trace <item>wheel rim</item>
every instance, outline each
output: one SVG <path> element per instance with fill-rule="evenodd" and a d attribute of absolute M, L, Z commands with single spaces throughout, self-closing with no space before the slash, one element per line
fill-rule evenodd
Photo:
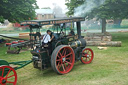
<path fill-rule="evenodd" d="M 1 74 L 0 75 L 0 83 L 1 85 L 5 85 L 9 83 L 13 85 L 16 85 L 17 81 L 17 76 L 16 72 L 12 67 L 8 66 L 1 66 L 0 69 Z M 6 74 L 4 77 L 5 72 Z"/>
<path fill-rule="evenodd" d="M 61 41 L 59 41 L 55 44 L 55 48 L 60 45 L 62 45 Z"/>
<path fill-rule="evenodd" d="M 73 52 L 72 48 L 68 47 L 64 47 L 60 49 L 57 54 L 56 61 L 56 68 L 59 73 L 62 74 L 68 73 L 73 67 L 74 63 L 75 56 L 74 55 L 74 50 Z"/>
<path fill-rule="evenodd" d="M 94 56 L 93 51 L 89 48 L 87 48 L 83 50 L 82 53 L 81 61 L 85 64 L 88 64 L 92 62 Z"/>

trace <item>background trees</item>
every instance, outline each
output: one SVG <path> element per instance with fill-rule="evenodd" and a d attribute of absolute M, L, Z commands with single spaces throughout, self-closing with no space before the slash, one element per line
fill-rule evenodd
<path fill-rule="evenodd" d="M 69 11 L 65 14 L 69 15 L 73 15 L 74 13 L 74 9 L 79 6 L 83 4 L 84 2 L 84 0 L 66 0 L 65 6 L 66 5 Z"/>
<path fill-rule="evenodd" d="M 35 8 L 39 8 L 38 7 L 36 3 L 36 0 L 0 0 L 0 22 L 3 22 L 5 18 L 6 19 L 7 19 L 11 22 L 20 22 L 21 21 L 35 18 Z"/>
<path fill-rule="evenodd" d="M 76 7 L 82 6 L 80 10 L 85 12 L 80 13 L 80 15 L 85 17 L 89 19 L 95 18 L 100 19 L 102 19 L 102 31 L 103 33 L 106 32 L 106 19 L 112 19 L 114 20 L 119 19 L 119 20 L 123 19 L 128 18 L 128 12 L 127 8 L 128 4 L 128 0 L 104 0 L 105 1 L 102 4 L 101 1 L 103 1 L 103 0 L 68 0 L 66 4 L 69 10 L 67 13 L 69 15 L 71 15 L 75 13 L 75 6 Z M 92 8 L 91 9 L 87 11 L 86 8 L 87 10 L 87 6 L 89 6 L 89 2 L 91 2 L 90 6 L 91 5 L 93 6 L 91 6 Z M 77 6 L 76 3 L 79 3 Z M 76 11 L 76 12 L 80 12 L 81 11 Z M 83 3 L 85 4 L 82 4 Z"/>

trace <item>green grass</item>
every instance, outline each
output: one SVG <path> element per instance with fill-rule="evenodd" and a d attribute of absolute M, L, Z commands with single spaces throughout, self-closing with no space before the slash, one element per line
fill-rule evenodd
<path fill-rule="evenodd" d="M 33 68 L 32 64 L 28 65 L 25 67 L 21 69 L 17 70 L 18 78 L 18 80 L 17 85 L 128 85 L 128 33 L 111 33 L 114 41 L 122 41 L 122 47 L 110 47 L 106 50 L 98 50 L 97 47 L 89 47 L 93 49 L 95 55 L 92 63 L 87 65 L 81 63 L 80 61 L 76 63 L 75 64 L 72 70 L 72 71 L 67 74 L 63 75 L 59 75 L 57 74 L 50 68 L 46 70 L 42 71 Z M 4 59 L 8 61 L 9 62 L 16 61 L 29 60 L 31 59 L 31 55 L 29 51 L 25 52 L 23 52 L 17 55 L 15 54 L 5 54 L 7 48 L 3 47 L 0 47 L 0 59 Z"/>

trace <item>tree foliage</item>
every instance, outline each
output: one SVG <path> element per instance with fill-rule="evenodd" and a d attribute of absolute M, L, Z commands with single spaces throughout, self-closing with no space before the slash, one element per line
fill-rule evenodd
<path fill-rule="evenodd" d="M 128 0 L 105 0 L 104 1 L 104 3 L 102 4 L 99 3 L 104 0 L 72 0 L 67 0 L 67 3 L 66 4 L 69 10 L 67 13 L 69 15 L 73 15 L 74 13 L 74 9 L 77 7 L 82 5 L 83 7 L 84 8 L 80 11 L 84 11 L 86 12 L 82 12 L 81 16 L 83 16 L 87 18 L 88 19 L 96 18 L 98 19 L 102 19 L 102 32 L 105 32 L 106 30 L 106 19 L 114 19 L 112 20 L 119 19 L 123 19 L 128 18 L 128 12 L 127 8 L 128 4 Z M 95 7 L 89 11 L 85 11 L 85 10 L 89 4 L 87 4 L 88 1 L 95 4 L 92 4 L 97 6 L 93 6 Z"/>
<path fill-rule="evenodd" d="M 121 19 L 128 18 L 128 12 L 127 8 L 128 4 L 128 0 L 105 0 L 105 2 L 101 5 L 97 6 L 87 13 L 86 13 L 82 15 L 89 18 L 93 18 L 96 17 L 102 19 L 100 18 L 111 19 Z M 85 5 L 85 9 L 86 7 L 86 3 L 83 3 L 87 1 L 88 0 L 67 0 L 66 4 L 68 8 L 69 11 L 66 13 L 69 15 L 73 15 L 74 13 L 74 9 L 81 5 Z M 97 3 L 103 0 L 90 0 L 91 2 L 96 4 L 97 5 L 99 4 Z"/>
<path fill-rule="evenodd" d="M 88 16 L 88 18 L 92 18 L 96 17 L 101 19 L 105 18 L 106 19 L 123 19 L 128 18 L 128 12 L 127 8 L 128 4 L 128 0 L 106 0 L 104 4 L 96 8 L 95 8 L 90 12 L 85 15 L 86 16 Z"/>
<path fill-rule="evenodd" d="M 36 0 L 0 0 L 0 11 L 1 9 L 0 14 L 0 22 L 3 22 L 5 18 L 6 19 L 7 19 L 11 22 L 19 22 L 24 20 L 33 19 L 35 18 L 35 8 L 39 8 L 38 7 L 36 3 Z"/>
<path fill-rule="evenodd" d="M 65 6 L 66 5 L 69 11 L 65 14 L 69 15 L 73 15 L 74 13 L 74 9 L 79 6 L 83 4 L 84 2 L 84 0 L 66 0 Z"/>

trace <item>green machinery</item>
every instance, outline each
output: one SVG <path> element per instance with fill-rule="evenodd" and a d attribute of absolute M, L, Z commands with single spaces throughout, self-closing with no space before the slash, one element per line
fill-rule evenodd
<path fill-rule="evenodd" d="M 86 46 L 86 42 L 81 36 L 81 21 L 83 21 L 86 19 L 83 17 L 73 17 L 71 18 L 56 19 L 46 20 L 32 20 L 21 22 L 21 26 L 22 24 L 24 26 L 29 25 L 30 29 L 30 42 L 32 50 L 31 51 L 32 56 L 32 60 L 26 61 L 14 62 L 10 63 L 6 62 L 8 61 L 0 60 L 0 84 L 4 85 L 7 83 L 12 83 L 15 85 L 16 85 L 17 78 L 15 70 L 16 70 L 23 67 L 32 62 L 34 67 L 41 70 L 46 69 L 49 67 L 53 67 L 52 68 L 56 73 L 61 74 L 65 74 L 69 72 L 70 72 L 73 67 L 75 62 L 80 60 L 82 63 L 87 64 L 91 63 L 93 59 L 94 55 L 92 50 L 89 48 L 85 48 Z M 41 36 L 40 32 L 40 28 L 45 25 L 52 25 L 54 26 L 54 30 L 52 34 L 53 36 L 54 34 L 54 38 L 51 42 L 51 47 L 52 53 L 50 54 L 47 48 L 48 47 L 42 47 L 42 44 L 40 36 Z M 70 30 L 66 30 L 66 24 L 69 23 L 73 23 L 71 22 L 75 23 L 76 21 L 77 33 L 75 34 L 72 29 L 70 33 L 71 34 L 69 34 L 66 32 Z M 14 77 L 14 81 L 12 82 L 10 82 L 6 79 L 8 79 L 8 75 L 10 71 L 13 71 L 14 75 L 11 75 Z M 14 65 L 18 65 L 18 67 L 11 67 L 12 63 Z M 36 31 L 36 32 L 34 31 L 35 29 Z M 56 33 L 55 31 L 56 29 Z"/>

